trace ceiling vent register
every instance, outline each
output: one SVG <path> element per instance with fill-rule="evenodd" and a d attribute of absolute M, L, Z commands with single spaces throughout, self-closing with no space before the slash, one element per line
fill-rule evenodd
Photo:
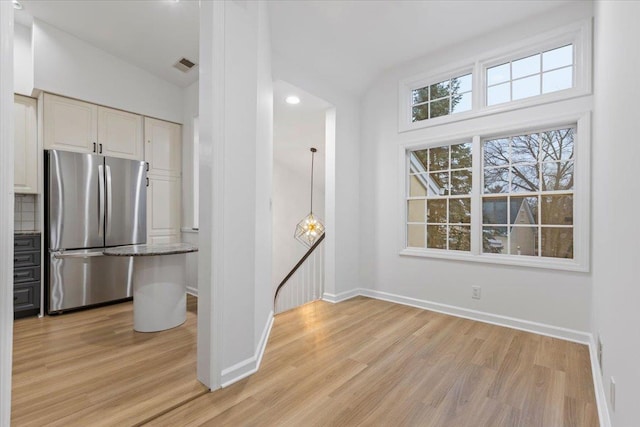
<path fill-rule="evenodd" d="M 181 71 L 186 73 L 187 72 L 191 70 L 196 64 L 190 60 L 186 58 L 183 58 L 174 64 L 174 67 Z"/>

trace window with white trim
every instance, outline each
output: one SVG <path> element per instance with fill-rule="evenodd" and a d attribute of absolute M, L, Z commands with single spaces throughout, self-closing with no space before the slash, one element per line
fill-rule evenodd
<path fill-rule="evenodd" d="M 589 201 L 589 114 L 580 114 L 564 125 L 506 128 L 502 131 L 477 133 L 465 139 L 458 138 L 448 143 L 432 141 L 407 145 L 401 149 L 404 165 L 404 203 L 402 255 L 420 256 L 582 271 L 588 271 Z"/>
<path fill-rule="evenodd" d="M 573 259 L 574 141 L 575 127 L 571 126 L 483 140 L 482 249 L 483 253 L 489 253 Z"/>
<path fill-rule="evenodd" d="M 527 107 L 590 94 L 591 90 L 591 23 L 587 19 L 543 34 L 470 57 L 456 64 L 404 79 L 399 82 L 399 95 L 398 124 L 400 132 L 423 128 L 495 114 L 517 108 Z"/>
<path fill-rule="evenodd" d="M 563 46 L 541 52 L 491 67 L 486 69 L 486 102 L 489 106 L 572 88 L 574 81 L 573 75 L 574 63 L 573 55 L 574 51 L 572 44 Z"/>

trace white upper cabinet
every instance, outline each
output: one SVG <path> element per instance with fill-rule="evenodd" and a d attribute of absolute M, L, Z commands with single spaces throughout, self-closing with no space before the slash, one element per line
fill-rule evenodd
<path fill-rule="evenodd" d="M 144 156 L 143 135 L 143 118 L 139 115 L 105 107 L 98 107 L 98 152 L 106 156 L 125 158 L 135 160 L 143 160 Z"/>
<path fill-rule="evenodd" d="M 134 160 L 144 160 L 143 123 L 143 118 L 139 115 L 54 95 L 46 93 L 44 97 L 44 148 L 103 155 Z"/>
<path fill-rule="evenodd" d="M 44 94 L 44 149 L 57 149 L 85 153 L 97 153 L 98 149 L 97 142 L 97 106 L 89 103 L 84 102 L 49 94 Z"/>
<path fill-rule="evenodd" d="M 144 133 L 145 137 L 145 159 L 149 165 L 149 175 L 166 176 L 180 176 L 181 170 L 181 125 L 151 118 L 145 117 L 145 129 Z"/>
<path fill-rule="evenodd" d="M 32 98 L 16 95 L 14 96 L 14 115 L 15 119 L 14 134 L 14 191 L 17 193 L 38 193 L 38 186 L 39 178 L 38 176 L 39 164 L 37 136 L 37 100 Z"/>

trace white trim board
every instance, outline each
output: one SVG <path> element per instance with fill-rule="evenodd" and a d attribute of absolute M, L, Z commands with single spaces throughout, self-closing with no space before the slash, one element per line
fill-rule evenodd
<path fill-rule="evenodd" d="M 612 427 L 604 386 L 604 382 L 600 373 L 600 367 L 598 362 L 597 347 L 594 336 L 590 334 L 590 339 L 588 344 L 589 349 L 592 373 L 595 395 L 599 418 L 600 427 Z"/>
<path fill-rule="evenodd" d="M 338 303 L 357 296 L 363 296 L 381 300 L 424 309 L 445 314 L 482 322 L 538 334 L 588 345 L 592 339 L 589 333 L 521 319 L 474 310 L 435 302 L 413 298 L 365 288 L 357 288 L 337 294 L 323 294 L 323 300 L 332 303 Z"/>
<path fill-rule="evenodd" d="M 224 388 L 247 377 L 252 374 L 258 371 L 262 360 L 274 321 L 274 312 L 272 311 L 268 315 L 268 320 L 263 331 L 260 341 L 253 356 L 221 371 L 221 387 Z"/>
<path fill-rule="evenodd" d="M 326 292 L 324 292 L 322 296 L 322 300 L 332 303 L 338 303 L 352 298 L 361 295 L 364 289 L 357 288 L 349 291 L 343 292 L 338 294 L 334 294 Z"/>

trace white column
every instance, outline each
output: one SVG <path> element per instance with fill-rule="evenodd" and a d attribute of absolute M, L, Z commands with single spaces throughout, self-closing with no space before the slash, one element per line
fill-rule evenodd
<path fill-rule="evenodd" d="M 222 347 L 223 257 L 213 255 L 223 253 L 223 207 L 224 147 L 222 143 L 225 134 L 224 123 L 224 65 L 225 42 L 224 38 L 225 10 L 225 2 L 215 2 L 203 1 L 200 10 L 199 123 L 200 150 L 199 155 L 199 241 L 198 264 L 198 318 L 197 341 L 197 379 L 213 390 L 219 388 L 221 383 L 220 376 Z"/>
<path fill-rule="evenodd" d="M 0 426 L 10 426 L 13 323 L 13 223 L 14 202 L 13 183 L 14 178 L 13 117 L 13 16 L 13 7 L 11 1 L 0 1 Z"/>

